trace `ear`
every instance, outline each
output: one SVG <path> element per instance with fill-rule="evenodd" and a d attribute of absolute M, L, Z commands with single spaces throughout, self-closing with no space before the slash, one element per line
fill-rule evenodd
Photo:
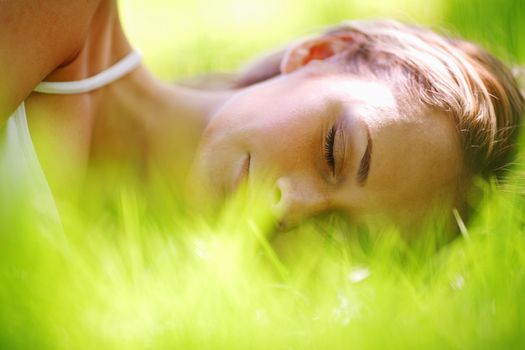
<path fill-rule="evenodd" d="M 349 44 L 353 41 L 352 36 L 348 33 L 334 33 L 332 34 L 327 34 L 322 36 L 304 40 L 291 46 L 285 53 L 281 63 L 280 69 L 282 74 L 290 73 L 308 64 L 309 62 L 317 60 L 323 60 L 336 55 L 349 49 L 350 45 Z"/>

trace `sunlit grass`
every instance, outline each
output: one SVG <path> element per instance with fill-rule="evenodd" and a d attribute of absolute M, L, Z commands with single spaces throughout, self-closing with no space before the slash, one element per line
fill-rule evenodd
<path fill-rule="evenodd" d="M 235 200 L 213 219 L 206 220 L 198 215 L 164 217 L 162 221 L 152 220 L 138 193 L 124 188 L 120 193 L 114 218 L 95 221 L 72 211 L 66 224 L 67 240 L 49 239 L 30 231 L 13 233 L 1 246 L 0 303 L 2 310 L 0 322 L 2 348 L 98 349 L 181 348 L 339 349 L 343 347 L 368 348 L 519 348 L 525 339 L 525 272 L 525 213 L 523 196 L 491 190 L 487 185 L 486 200 L 470 225 L 468 234 L 438 249 L 433 242 L 439 231 L 428 231 L 424 240 L 409 244 L 395 231 L 373 232 L 356 231 L 335 218 L 319 223 L 308 223 L 282 237 L 268 236 L 272 223 L 271 215 L 257 196 Z"/>
<path fill-rule="evenodd" d="M 417 242 L 407 243 L 397 231 L 368 232 L 348 226 L 336 217 L 325 218 L 323 222 L 309 222 L 286 234 L 272 235 L 273 218 L 266 203 L 265 191 L 248 197 L 240 195 L 214 216 L 202 215 L 162 195 L 146 196 L 140 189 L 124 186 L 116 190 L 112 203 L 102 206 L 95 197 L 86 197 L 83 208 L 63 208 L 64 235 L 44 236 L 30 227 L 34 219 L 16 208 L 23 198 L 6 203 L 0 221 L 0 349 L 370 349 L 499 349 L 522 348 L 525 343 L 525 168 L 522 161 L 501 191 L 496 185 L 479 184 L 485 194 L 465 232 L 446 245 L 439 245 L 440 228 L 429 228 Z M 273 1 L 257 2 L 223 1 L 121 1 L 123 19 L 133 42 L 145 55 L 146 63 L 166 80 L 208 71 L 232 69 L 254 54 L 321 26 L 356 16 L 394 16 L 456 31 L 478 40 L 509 57 L 523 60 L 523 17 L 518 2 L 495 2 L 484 8 L 485 1 L 431 2 L 411 1 L 359 2 Z"/>

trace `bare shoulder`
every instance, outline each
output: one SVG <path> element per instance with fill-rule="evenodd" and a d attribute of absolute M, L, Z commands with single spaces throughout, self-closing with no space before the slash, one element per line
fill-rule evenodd
<path fill-rule="evenodd" d="M 0 126 L 4 124 L 8 117 L 31 92 L 35 86 L 57 67 L 68 59 L 78 49 L 87 30 L 100 0 L 76 1 L 58 1 L 19 0 L 15 1 L 0 1 Z"/>

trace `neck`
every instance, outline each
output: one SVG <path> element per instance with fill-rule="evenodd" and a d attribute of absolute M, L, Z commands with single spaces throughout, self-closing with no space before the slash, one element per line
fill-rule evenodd
<path fill-rule="evenodd" d="M 139 68 L 103 90 L 98 106 L 96 128 L 92 137 L 93 144 L 100 146 L 91 154 L 91 159 L 95 161 L 101 156 L 104 164 L 112 160 L 106 158 L 115 156 L 119 159 L 123 159 L 124 163 L 138 165 L 140 171 L 146 169 L 155 172 L 156 177 L 161 176 L 172 186 L 174 192 L 178 192 L 185 183 L 185 179 L 197 148 L 201 135 L 214 111 L 232 95 L 233 91 L 210 91 L 196 90 L 161 82 L 143 67 Z"/>
<path fill-rule="evenodd" d="M 39 102 L 45 103 L 60 100 L 63 107 L 66 101 L 83 100 L 72 105 L 75 110 L 68 113 L 84 120 L 90 120 L 89 127 L 82 132 L 89 140 L 89 153 L 82 157 L 95 163 L 137 163 L 138 169 L 144 169 L 143 161 L 147 161 L 148 165 L 155 164 L 156 170 L 166 177 L 174 180 L 173 185 L 180 188 L 192 159 L 201 134 L 214 110 L 230 96 L 231 92 L 210 92 L 194 90 L 163 83 L 154 77 L 142 66 L 122 78 L 92 93 L 79 95 L 55 96 L 36 94 Z M 84 79 L 94 75 L 106 69 L 128 54 L 132 49 L 124 33 L 119 20 L 116 1 L 101 1 L 92 19 L 85 39 L 71 56 L 46 77 L 45 81 L 68 81 Z M 66 118 L 70 124 L 72 119 Z M 57 114 L 54 118 L 56 124 Z"/>

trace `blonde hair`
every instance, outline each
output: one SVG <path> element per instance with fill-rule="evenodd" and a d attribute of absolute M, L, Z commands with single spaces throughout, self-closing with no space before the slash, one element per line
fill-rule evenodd
<path fill-rule="evenodd" d="M 438 108 L 445 111 L 455 118 L 457 129 L 463 144 L 465 157 L 468 168 L 473 173 L 485 175 L 498 174 L 508 165 L 515 147 L 517 130 L 521 122 L 524 109 L 524 99 L 512 74 L 500 61 L 478 46 L 468 42 L 439 35 L 430 30 L 412 26 L 393 21 L 349 21 L 323 35 L 344 35 L 349 43 L 349 49 L 333 58 L 332 61 L 343 62 L 342 66 L 345 71 L 359 75 L 368 74 L 382 79 L 386 77 L 398 85 L 403 93 L 408 93 L 414 100 L 432 108 Z"/>

